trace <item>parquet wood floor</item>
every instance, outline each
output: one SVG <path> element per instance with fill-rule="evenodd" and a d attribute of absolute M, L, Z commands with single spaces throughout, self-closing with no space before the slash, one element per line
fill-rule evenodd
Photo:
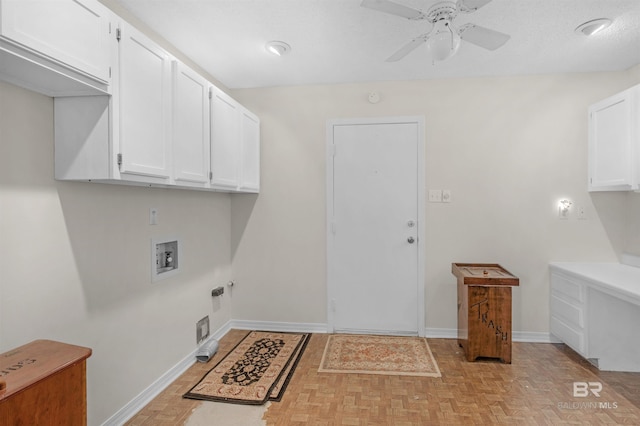
<path fill-rule="evenodd" d="M 326 342 L 327 335 L 314 334 L 281 401 L 271 403 L 264 416 L 268 425 L 286 426 L 295 425 L 465 425 L 501 424 L 520 425 L 556 425 L 565 424 L 584 425 L 617 424 L 640 425 L 640 373 L 600 372 L 563 344 L 513 343 L 513 359 L 510 365 L 491 360 L 467 363 L 455 339 L 427 339 L 442 373 L 441 378 L 324 373 L 317 372 Z M 208 364 L 197 363 L 127 423 L 132 426 L 182 425 L 198 405 L 208 403 L 183 399 L 181 395 L 192 386 L 248 332 L 240 330 L 233 330 L 221 339 L 219 352 Z M 602 382 L 601 396 L 573 397 L 573 382 Z M 212 419 L 211 425 L 225 425 L 218 419 Z"/>

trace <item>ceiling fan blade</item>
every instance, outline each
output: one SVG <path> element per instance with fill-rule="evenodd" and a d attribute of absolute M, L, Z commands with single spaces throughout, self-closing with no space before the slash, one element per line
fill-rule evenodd
<path fill-rule="evenodd" d="M 362 0 L 361 6 L 387 13 L 402 17 L 413 20 L 418 20 L 423 19 L 426 17 L 424 13 L 418 10 L 387 0 Z"/>
<path fill-rule="evenodd" d="M 467 24 L 460 28 L 459 32 L 461 39 L 486 49 L 491 50 L 495 50 L 505 44 L 510 39 L 509 35 L 473 24 Z"/>
<path fill-rule="evenodd" d="M 394 62 L 399 60 L 405 57 L 423 43 L 425 43 L 427 39 L 427 34 L 424 34 L 415 38 L 411 41 L 402 47 L 387 59 L 386 58 L 386 62 Z"/>
<path fill-rule="evenodd" d="M 473 12 L 491 2 L 493 0 L 458 0 L 458 6 L 461 11 L 468 13 Z"/>

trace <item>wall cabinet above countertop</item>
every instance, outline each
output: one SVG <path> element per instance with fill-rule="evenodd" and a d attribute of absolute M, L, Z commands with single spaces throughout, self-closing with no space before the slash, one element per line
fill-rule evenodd
<path fill-rule="evenodd" d="M 259 192 L 259 119 L 245 108 L 186 65 L 180 62 L 143 34 L 125 22 L 118 22 L 118 52 L 114 66 L 112 96 L 85 96 L 56 98 L 54 102 L 55 114 L 55 179 L 181 188 L 231 192 Z M 243 176 L 249 176 L 250 183 L 246 185 Z M 250 117 L 252 125 L 246 125 L 246 117 Z M 224 99 L 224 108 L 220 107 L 220 99 Z M 241 161 L 246 157 L 252 161 Z"/>
<path fill-rule="evenodd" d="M 0 79 L 54 97 L 55 179 L 235 192 L 260 192 L 260 123 L 258 118 L 232 98 L 96 0 L 0 0 Z"/>
<path fill-rule="evenodd" d="M 211 151 L 212 185 L 219 188 L 243 192 L 259 192 L 260 182 L 260 119 L 225 93 L 212 86 L 211 91 Z"/>
<path fill-rule="evenodd" d="M 627 191 L 640 189 L 640 84 L 596 103 L 589 107 L 589 116 L 588 187 L 589 191 Z"/>
<path fill-rule="evenodd" d="M 86 95 L 110 93 L 112 41 L 111 33 L 115 30 L 112 25 L 115 15 L 107 8 L 96 0 L 66 0 L 44 1 L 22 0 L 0 0 L 0 77 L 9 82 L 51 96 Z"/>

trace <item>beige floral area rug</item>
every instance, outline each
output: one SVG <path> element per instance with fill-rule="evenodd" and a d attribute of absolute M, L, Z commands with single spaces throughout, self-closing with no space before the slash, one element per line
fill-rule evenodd
<path fill-rule="evenodd" d="M 255 405 L 263 404 L 269 400 L 278 401 L 282 396 L 309 339 L 310 334 L 304 333 L 271 332 L 263 331 L 252 331 L 196 384 L 183 397 L 193 399 Z"/>
<path fill-rule="evenodd" d="M 389 375 L 426 376 L 431 377 L 441 377 L 441 373 L 425 338 L 414 337 L 361 335 L 334 334 L 329 336 L 318 371 L 332 373 L 355 373 Z"/>

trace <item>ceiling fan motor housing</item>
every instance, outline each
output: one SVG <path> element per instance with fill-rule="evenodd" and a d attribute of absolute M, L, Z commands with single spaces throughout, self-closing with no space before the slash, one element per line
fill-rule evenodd
<path fill-rule="evenodd" d="M 456 17 L 458 13 L 458 9 L 456 3 L 449 1 L 443 1 L 435 4 L 429 9 L 426 15 L 426 19 L 431 23 L 435 23 L 442 20 L 446 20 L 451 22 Z"/>

